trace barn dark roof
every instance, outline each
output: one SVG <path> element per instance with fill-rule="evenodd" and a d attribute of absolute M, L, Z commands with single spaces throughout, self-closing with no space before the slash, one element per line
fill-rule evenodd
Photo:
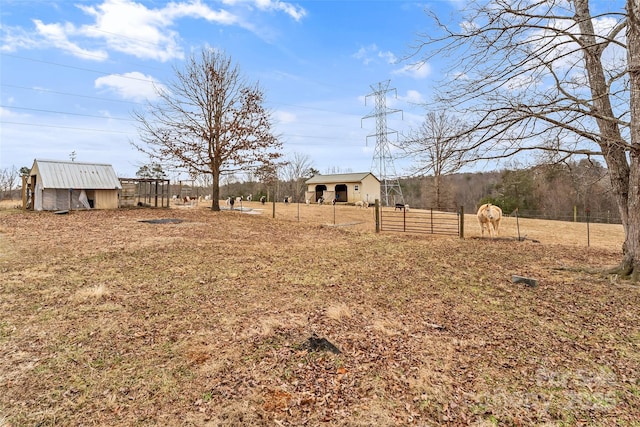
<path fill-rule="evenodd" d="M 323 175 L 317 174 L 307 180 L 305 184 L 313 184 L 336 183 L 353 183 L 362 181 L 369 175 L 373 176 L 377 181 L 377 179 L 372 173 L 368 172 L 363 172 L 359 173 L 333 174 Z"/>

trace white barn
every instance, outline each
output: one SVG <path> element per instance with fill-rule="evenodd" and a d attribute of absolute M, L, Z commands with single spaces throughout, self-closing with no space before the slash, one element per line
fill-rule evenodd
<path fill-rule="evenodd" d="M 365 201 L 373 205 L 376 199 L 380 199 L 381 189 L 380 181 L 371 172 L 363 172 L 359 173 L 333 174 L 325 175 L 317 174 L 310 178 L 305 183 L 307 186 L 306 199 L 312 202 L 316 202 L 321 196 L 326 200 L 330 200 L 337 199 L 337 203 L 354 203 L 360 201 Z"/>

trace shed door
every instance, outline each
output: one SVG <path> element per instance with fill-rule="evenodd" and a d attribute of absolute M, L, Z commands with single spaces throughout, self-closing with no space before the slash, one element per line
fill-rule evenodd
<path fill-rule="evenodd" d="M 43 210 L 43 193 L 42 184 L 38 181 L 36 181 L 35 185 L 35 189 L 32 196 L 33 200 L 33 206 L 34 210 L 39 211 Z M 36 176 L 31 177 L 34 181 L 36 180 Z"/>
<path fill-rule="evenodd" d="M 348 202 L 347 188 L 347 184 L 338 184 L 335 186 L 335 190 L 336 200 L 339 202 Z"/>

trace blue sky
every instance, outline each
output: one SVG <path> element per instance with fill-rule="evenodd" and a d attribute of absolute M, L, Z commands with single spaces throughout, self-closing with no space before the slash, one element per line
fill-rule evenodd
<path fill-rule="evenodd" d="M 404 60 L 420 32 L 426 32 L 431 24 L 424 11 L 434 11 L 444 17 L 456 12 L 456 1 L 438 0 L 429 2 L 361 0 L 341 1 L 215 0 L 57 0 L 2 0 L 0 15 L 0 168 L 30 166 L 35 158 L 69 160 L 73 151 L 77 161 L 111 163 L 120 177 L 131 177 L 147 159 L 129 144 L 139 138 L 131 113 L 154 95 L 152 81 L 159 85 L 174 78 L 173 67 L 182 68 L 185 58 L 205 47 L 221 48 L 236 62 L 249 82 L 258 82 L 266 94 L 267 106 L 273 113 L 275 132 L 281 136 L 286 155 L 297 152 L 308 156 L 313 166 L 322 173 L 371 171 L 375 142 L 375 119 L 361 119 L 374 111 L 373 87 L 389 80 L 388 107 L 404 111 L 387 117 L 388 128 L 402 132 L 421 122 L 425 109 L 417 104 L 429 101 L 433 86 L 440 78 L 438 64 L 428 63 L 419 68 Z M 397 160 L 395 170 L 402 175 L 406 165 Z"/>

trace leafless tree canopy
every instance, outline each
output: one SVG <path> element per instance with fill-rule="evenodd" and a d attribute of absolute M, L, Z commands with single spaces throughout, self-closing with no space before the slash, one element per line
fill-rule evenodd
<path fill-rule="evenodd" d="M 298 152 L 293 152 L 288 158 L 282 169 L 282 177 L 285 183 L 289 186 L 288 191 L 293 196 L 295 201 L 303 200 L 304 186 L 304 179 L 312 177 L 312 162 L 309 156 Z"/>
<path fill-rule="evenodd" d="M 476 146 L 484 147 L 484 157 L 489 159 L 512 155 L 523 150 L 539 149 L 552 150 L 559 156 L 574 154 L 600 154 L 602 137 L 597 121 L 601 119 L 618 128 L 621 135 L 612 142 L 623 149 L 628 148 L 628 139 L 629 111 L 628 76 L 626 72 L 626 46 L 622 30 L 626 24 L 625 11 L 590 17 L 587 0 L 578 0 L 571 3 L 561 0 L 527 2 L 497 0 L 492 2 L 476 1 L 470 3 L 463 26 L 456 33 L 433 15 L 440 31 L 440 37 L 424 34 L 424 43 L 420 46 L 421 52 L 428 52 L 427 58 L 446 53 L 457 60 L 450 67 L 440 99 L 475 121 L 474 134 Z M 592 56 L 602 70 L 601 75 L 604 93 L 594 94 L 590 86 L 592 82 L 587 67 Z M 608 101 L 611 110 L 609 115 L 596 105 Z M 593 21 L 600 23 L 598 32 L 589 24 Z"/>
<path fill-rule="evenodd" d="M 163 89 L 158 91 L 160 102 L 148 105 L 146 112 L 135 112 L 134 116 L 139 123 L 140 142 L 132 145 L 169 169 L 182 169 L 193 175 L 212 175 L 212 210 L 219 210 L 219 182 L 221 175 L 256 168 L 274 161 L 280 157 L 281 144 L 271 131 L 270 113 L 263 106 L 264 94 L 257 84 L 250 86 L 241 75 L 239 69 L 225 53 L 205 48 L 198 56 L 191 56 L 183 70 L 175 69 L 176 78 Z"/>
<path fill-rule="evenodd" d="M 6 168 L 0 169 L 0 199 L 11 198 L 12 194 L 12 190 L 18 185 L 18 180 L 20 173 L 18 169 L 14 165 L 10 168 Z"/>
<path fill-rule="evenodd" d="M 466 159 L 468 138 L 460 136 L 465 128 L 464 124 L 455 117 L 447 115 L 444 111 L 427 113 L 424 120 L 418 128 L 412 130 L 402 138 L 400 145 L 405 155 L 414 160 L 414 163 L 411 170 L 412 174 L 421 175 L 431 174 L 436 175 L 447 175 L 459 171 Z"/>
<path fill-rule="evenodd" d="M 640 89 L 640 48 L 638 14 L 640 7 L 637 0 L 627 0 L 626 9 L 622 9 L 621 2 L 606 2 L 583 0 L 541 0 L 532 2 L 515 0 L 477 0 L 469 3 L 462 19 L 463 25 L 452 26 L 432 15 L 436 28 L 420 36 L 415 58 L 426 61 L 437 56 L 453 59 L 439 99 L 473 123 L 466 133 L 473 139 L 469 148 L 479 150 L 478 159 L 494 159 L 513 156 L 531 150 L 544 150 L 558 160 L 574 156 L 603 156 L 607 165 L 625 229 L 624 259 L 618 272 L 640 278 L 640 155 L 639 105 Z"/>
<path fill-rule="evenodd" d="M 453 116 L 449 116 L 445 111 L 427 113 L 423 122 L 417 129 L 413 129 L 401 140 L 400 147 L 405 156 L 413 159 L 412 174 L 417 175 L 434 175 L 435 205 L 439 208 L 443 206 L 441 198 L 442 184 L 441 177 L 454 173 L 460 170 L 470 153 L 467 149 L 468 137 L 464 135 L 465 127 L 461 120 Z"/>

